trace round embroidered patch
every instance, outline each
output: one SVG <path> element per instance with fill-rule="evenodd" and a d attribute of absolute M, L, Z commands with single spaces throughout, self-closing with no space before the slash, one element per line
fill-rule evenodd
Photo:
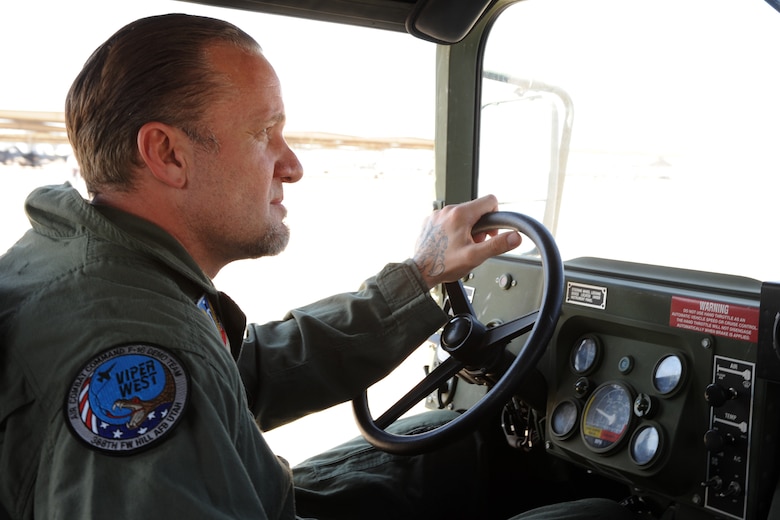
<path fill-rule="evenodd" d="M 153 446 L 167 437 L 181 420 L 189 396 L 189 377 L 183 364 L 171 353 L 159 347 L 148 345 L 122 345 L 102 352 L 86 364 L 75 378 L 68 392 L 65 408 L 67 420 L 76 437 L 88 444 L 92 448 L 106 453 L 118 455 L 130 454 Z"/>

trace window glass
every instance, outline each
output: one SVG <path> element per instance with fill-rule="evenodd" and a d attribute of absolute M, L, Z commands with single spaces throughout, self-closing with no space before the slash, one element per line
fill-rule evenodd
<path fill-rule="evenodd" d="M 497 193 L 505 209 L 531 214 L 554 230 L 564 259 L 591 256 L 741 275 L 762 279 L 777 279 L 774 228 L 780 173 L 780 157 L 776 147 L 780 117 L 780 69 L 776 65 L 780 39 L 780 15 L 762 0 L 661 0 L 649 3 L 632 0 L 528 0 L 511 6 L 498 18 L 488 37 L 484 59 L 479 191 Z"/>

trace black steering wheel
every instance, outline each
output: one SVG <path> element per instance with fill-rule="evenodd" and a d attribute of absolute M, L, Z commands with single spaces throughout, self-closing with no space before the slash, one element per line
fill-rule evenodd
<path fill-rule="evenodd" d="M 365 438 L 378 449 L 395 454 L 412 455 L 429 451 L 476 429 L 477 424 L 484 418 L 499 411 L 513 396 L 519 384 L 537 364 L 552 336 L 561 311 L 564 289 L 564 276 L 561 258 L 553 237 L 541 223 L 525 215 L 509 212 L 493 212 L 483 216 L 474 227 L 473 233 L 499 229 L 513 229 L 529 237 L 535 244 L 541 256 L 545 283 L 540 309 L 529 314 L 491 328 L 480 323 L 460 281 L 444 284 L 450 303 L 453 316 L 444 327 L 441 336 L 441 346 L 450 355 L 410 391 L 377 419 L 373 419 L 369 410 L 366 391 L 352 401 L 358 427 Z M 491 389 L 472 407 L 451 421 L 433 430 L 409 435 L 399 435 L 386 432 L 386 428 L 415 405 L 440 387 L 464 368 L 484 367 L 502 355 L 509 341 L 530 331 L 529 337 L 509 367 Z"/>

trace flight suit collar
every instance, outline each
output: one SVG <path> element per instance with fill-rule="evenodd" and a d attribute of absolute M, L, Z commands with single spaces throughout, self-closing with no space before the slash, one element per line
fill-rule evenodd
<path fill-rule="evenodd" d="M 25 203 L 25 208 L 35 231 L 48 236 L 65 236 L 79 234 L 86 228 L 96 236 L 152 257 L 168 267 L 184 292 L 195 302 L 202 296 L 206 295 L 214 306 L 225 329 L 233 358 L 238 359 L 245 332 L 246 317 L 235 302 L 225 294 L 217 291 L 212 282 L 182 245 L 170 234 L 152 222 L 112 207 L 91 205 L 69 182 L 61 185 L 41 187 L 32 192 Z"/>
<path fill-rule="evenodd" d="M 112 207 L 93 205 L 83 198 L 78 191 L 67 182 L 61 185 L 40 187 L 32 192 L 26 200 L 25 209 L 36 232 L 46 236 L 65 237 L 82 233 L 84 227 L 97 237 L 132 250 L 138 251 L 153 257 L 187 278 L 208 292 L 216 296 L 216 292 L 211 281 L 181 244 L 171 235 L 154 223 Z"/>

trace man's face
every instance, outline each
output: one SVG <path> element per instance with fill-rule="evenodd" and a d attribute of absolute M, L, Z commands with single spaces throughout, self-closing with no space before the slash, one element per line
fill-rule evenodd
<path fill-rule="evenodd" d="M 218 151 L 198 149 L 193 167 L 191 199 L 187 201 L 190 210 L 182 213 L 189 215 L 190 226 L 222 265 L 238 259 L 275 255 L 283 250 L 289 240 L 289 231 L 284 221 L 286 209 L 282 204 L 284 182 L 297 182 L 303 174 L 301 164 L 282 136 L 285 119 L 280 83 L 272 67 L 261 53 L 248 53 L 226 44 L 218 44 L 210 48 L 208 55 L 212 65 L 227 86 L 206 111 L 202 122 L 219 144 Z"/>

